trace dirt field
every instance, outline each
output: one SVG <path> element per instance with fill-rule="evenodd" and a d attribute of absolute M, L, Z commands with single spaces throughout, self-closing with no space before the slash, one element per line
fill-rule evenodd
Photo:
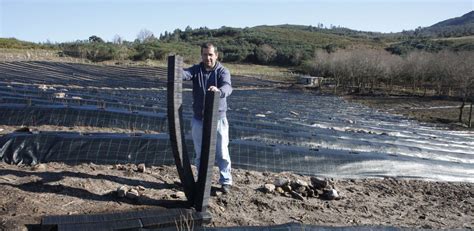
<path fill-rule="evenodd" d="M 271 225 L 292 222 L 317 225 L 340 226 L 379 225 L 387 226 L 421 228 L 466 228 L 471 230 L 474 226 L 473 220 L 474 189 L 472 184 L 463 183 L 430 182 L 415 180 L 406 180 L 389 178 L 381 179 L 344 180 L 340 179 L 332 181 L 332 185 L 339 193 L 341 198 L 337 200 L 326 200 L 317 197 L 306 198 L 302 200 L 278 193 L 264 193 L 261 188 L 265 183 L 272 183 L 278 178 L 282 177 L 294 181 L 298 179 L 310 182 L 310 177 L 284 173 L 255 172 L 236 169 L 234 173 L 235 186 L 230 194 L 213 196 L 210 202 L 210 212 L 212 216 L 211 226 Z M 42 164 L 34 167 L 6 165 L 2 163 L 0 167 L 0 229 L 26 229 L 26 224 L 38 224 L 42 216 L 65 214 L 84 214 L 153 208 L 160 205 L 161 201 L 181 201 L 185 200 L 179 187 L 177 173 L 174 166 L 149 167 L 140 173 L 135 165 L 121 166 L 86 164 L 71 166 L 59 163 Z M 132 188 L 143 187 L 137 191 L 141 194 L 137 199 L 120 198 L 115 192 L 117 188 L 124 185 Z M 218 176 L 216 168 L 214 176 Z"/>

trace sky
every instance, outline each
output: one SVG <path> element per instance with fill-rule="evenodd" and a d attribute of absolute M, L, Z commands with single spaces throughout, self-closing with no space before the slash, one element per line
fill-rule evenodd
<path fill-rule="evenodd" d="M 473 10 L 474 0 L 316 0 L 174 0 L 17 0 L 0 0 L 0 38 L 13 38 L 34 42 L 70 42 L 78 40 L 86 40 L 93 35 L 99 36 L 106 41 L 112 41 L 117 35 L 125 40 L 132 41 L 136 39 L 139 32 L 144 29 L 153 32 L 157 37 L 166 31 L 170 32 L 178 28 L 184 30 L 188 25 L 192 28 L 206 27 L 214 29 L 224 26 L 244 28 L 262 25 L 275 25 L 286 24 L 309 25 L 317 26 L 319 22 L 326 26 L 341 26 L 357 30 L 380 32 L 399 32 L 403 30 L 412 30 L 418 27 L 426 27 L 447 19 L 461 16 Z"/>

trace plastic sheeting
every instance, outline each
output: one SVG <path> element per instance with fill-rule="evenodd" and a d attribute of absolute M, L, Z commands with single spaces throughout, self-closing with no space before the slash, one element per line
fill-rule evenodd
<path fill-rule="evenodd" d="M 442 171 L 445 176 L 460 177 L 470 171 L 470 164 L 444 162 L 414 157 L 383 155 L 379 153 L 366 153 L 348 154 L 347 152 L 327 149 L 310 149 L 285 145 L 265 144 L 253 141 L 232 140 L 230 144 L 230 150 L 234 167 L 251 170 L 280 172 L 281 171 L 291 171 L 302 174 L 347 177 L 385 176 L 390 175 L 418 178 L 422 176 L 427 178 L 431 175 L 440 174 L 440 166 L 446 166 Z M 0 138 L 0 159 L 7 163 L 14 164 L 32 164 L 55 161 L 75 164 L 91 162 L 96 164 L 141 163 L 151 165 L 174 164 L 168 134 L 151 135 L 147 134 L 107 134 L 95 133 L 85 134 L 61 132 L 40 132 L 35 134 L 27 132 L 15 132 Z M 191 158 L 194 153 L 191 140 L 188 135 L 186 141 L 188 152 Z M 394 170 L 406 168 L 403 172 L 393 172 Z M 421 168 L 422 172 L 417 172 Z"/>
<path fill-rule="evenodd" d="M 169 142 L 169 138 L 167 134 L 159 134 L 155 135 L 143 134 L 128 135 L 126 134 L 74 133 L 42 132 L 35 134 L 27 132 L 16 132 L 7 135 L 0 138 L 0 159 L 9 164 L 32 164 L 57 161 L 75 164 L 80 163 L 89 162 L 106 164 L 129 163 L 146 163 L 151 165 L 168 164 L 173 163 Z"/>
<path fill-rule="evenodd" d="M 149 130 L 161 132 L 165 132 L 167 127 L 166 120 L 166 114 L 162 113 L 138 112 L 134 112 L 110 109 L 99 109 L 95 107 L 85 106 L 44 105 L 30 106 L 15 104 L 4 104 L 0 106 L 0 121 L 5 125 L 15 125 L 32 126 L 45 125 L 66 126 L 70 127 L 77 126 L 110 127 L 120 128 L 134 130 Z"/>

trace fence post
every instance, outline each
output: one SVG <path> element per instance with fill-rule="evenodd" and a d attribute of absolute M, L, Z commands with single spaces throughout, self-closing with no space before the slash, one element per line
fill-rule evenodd
<path fill-rule="evenodd" d="M 169 132 L 172 150 L 179 176 L 183 185 L 184 191 L 190 205 L 194 204 L 194 198 L 195 183 L 185 143 L 183 122 L 182 115 L 183 106 L 182 103 L 182 69 L 183 61 L 181 56 L 168 56 L 168 71 L 167 94 L 167 108 Z"/>
<path fill-rule="evenodd" d="M 212 180 L 213 167 L 215 162 L 216 148 L 217 123 L 218 113 L 218 108 L 220 97 L 219 92 L 207 91 L 205 96 L 204 115 L 203 121 L 202 144 L 201 153 L 196 191 L 195 204 L 196 210 L 200 212 L 206 212 L 209 202 Z"/>

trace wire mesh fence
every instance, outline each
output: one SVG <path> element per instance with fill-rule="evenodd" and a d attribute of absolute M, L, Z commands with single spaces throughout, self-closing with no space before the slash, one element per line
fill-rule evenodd
<path fill-rule="evenodd" d="M 401 174 L 418 177 L 437 171 L 431 170 L 421 173 L 417 171 L 391 171 L 391 166 L 409 166 L 413 163 L 419 163 L 424 170 L 436 165 L 449 170 L 442 173 L 447 177 L 466 177 L 472 170 L 474 147 L 474 136 L 469 133 L 464 134 L 433 129 L 425 127 L 403 117 L 378 112 L 360 105 L 349 103 L 338 97 L 321 95 L 310 92 L 273 87 L 273 82 L 255 78 L 233 76 L 234 91 L 229 100 L 230 148 L 233 167 L 264 171 L 291 171 L 307 174 L 335 174 L 386 175 Z M 172 164 L 173 158 L 170 150 L 166 112 L 166 69 L 160 68 L 103 66 L 63 63 L 41 62 L 0 62 L 0 125 L 15 127 L 25 126 L 34 127 L 45 125 L 70 128 L 70 132 L 38 131 L 27 133 L 11 133 L 0 137 L 1 159 L 15 163 L 41 161 L 60 161 L 72 163 L 91 162 L 112 164 L 117 163 L 146 163 L 151 165 Z M 194 153 L 190 133 L 191 106 L 192 102 L 189 82 L 184 82 L 183 115 L 187 146 L 190 156 Z M 124 130 L 104 133 L 104 128 L 119 128 Z"/>

